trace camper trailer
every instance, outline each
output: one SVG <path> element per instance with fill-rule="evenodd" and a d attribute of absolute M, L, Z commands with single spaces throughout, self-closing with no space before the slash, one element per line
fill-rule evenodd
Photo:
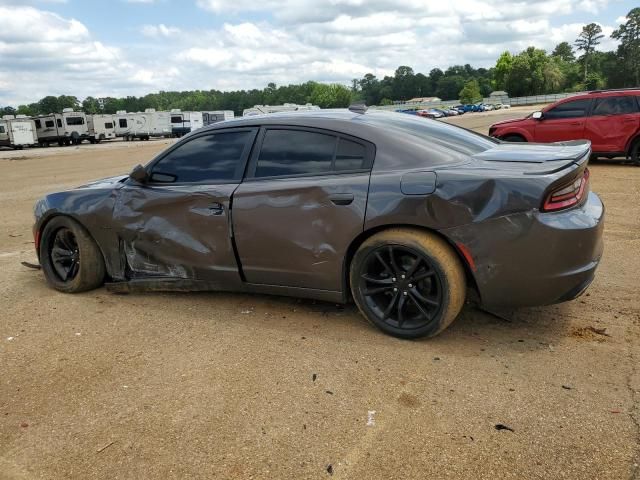
<path fill-rule="evenodd" d="M 234 112 L 230 110 L 225 110 L 223 111 L 212 111 L 202 112 L 203 120 L 203 126 L 205 126 L 223 121 L 230 120 L 234 118 Z"/>
<path fill-rule="evenodd" d="M 202 112 L 187 111 L 183 112 L 178 109 L 173 109 L 171 112 L 171 127 L 173 136 L 180 137 L 198 129 L 203 126 L 203 116 Z"/>
<path fill-rule="evenodd" d="M 99 143 L 103 140 L 113 139 L 116 138 L 115 127 L 115 119 L 114 115 L 108 114 L 96 114 L 94 115 L 88 115 L 87 120 L 89 139 L 91 143 Z"/>
<path fill-rule="evenodd" d="M 146 109 L 145 112 L 128 113 L 125 111 L 118 111 L 115 116 L 115 128 L 116 136 L 123 137 L 126 142 L 138 138 L 142 140 L 147 140 L 151 137 L 158 137 L 171 136 L 172 132 L 170 120 L 170 114 L 167 112 L 158 112 L 153 109 Z"/>
<path fill-rule="evenodd" d="M 73 144 L 76 145 L 89 138 L 85 112 L 75 112 L 70 108 L 65 108 L 61 114 L 57 114 L 41 115 L 36 117 L 32 117 L 35 123 L 38 140 L 41 146 L 47 146 L 52 143 L 56 143 L 60 146 Z"/>
<path fill-rule="evenodd" d="M 22 148 L 35 145 L 37 141 L 36 127 L 34 121 L 23 115 L 4 115 L 0 121 L 0 146 L 7 146 L 16 149 L 22 149 Z"/>
<path fill-rule="evenodd" d="M 303 111 L 310 110 L 318 110 L 321 108 L 308 102 L 306 105 L 301 105 L 290 103 L 286 103 L 282 105 L 276 105 L 272 106 L 268 105 L 256 105 L 251 108 L 243 110 L 243 116 L 251 116 L 258 115 L 281 112 Z"/>

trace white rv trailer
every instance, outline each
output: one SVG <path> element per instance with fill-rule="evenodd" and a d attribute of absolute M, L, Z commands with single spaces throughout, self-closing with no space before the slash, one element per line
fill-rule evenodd
<path fill-rule="evenodd" d="M 124 137 L 125 141 L 133 140 L 136 138 L 143 140 L 147 140 L 151 137 L 158 137 L 171 136 L 171 132 L 170 113 L 161 111 L 159 112 L 154 109 L 146 109 L 145 112 L 128 113 L 125 111 L 118 111 L 115 116 L 115 128 L 117 137 Z"/>
<path fill-rule="evenodd" d="M 89 139 L 85 112 L 75 112 L 70 108 L 65 108 L 61 114 L 57 114 L 41 115 L 36 117 L 32 117 L 35 123 L 37 132 L 38 140 L 41 146 L 47 145 L 57 142 L 59 146 L 75 144 L 80 144 L 82 140 Z"/>
<path fill-rule="evenodd" d="M 171 109 L 171 118 L 172 134 L 177 137 L 180 137 L 198 129 L 204 126 L 203 121 L 203 116 L 202 112 L 186 111 L 183 112 L 179 109 Z"/>
<path fill-rule="evenodd" d="M 273 106 L 267 105 L 255 105 L 254 107 L 243 110 L 243 116 L 251 116 L 258 115 L 281 112 L 302 111 L 314 110 L 318 110 L 321 108 L 319 106 L 313 105 L 310 102 L 304 105 L 300 105 L 291 103 L 284 103 L 286 104 Z"/>
<path fill-rule="evenodd" d="M 37 142 L 37 136 L 35 122 L 24 115 L 4 115 L 0 121 L 0 146 L 7 146 L 16 149 L 21 149 L 27 146 L 34 146 Z"/>
<path fill-rule="evenodd" d="M 223 121 L 234 119 L 235 116 L 233 111 L 229 110 L 222 111 L 202 111 L 203 121 L 203 126 L 205 126 Z"/>
<path fill-rule="evenodd" d="M 115 127 L 115 119 L 114 115 L 108 114 L 96 114 L 87 116 L 87 121 L 90 143 L 99 143 L 103 140 L 112 139 L 116 138 Z"/>

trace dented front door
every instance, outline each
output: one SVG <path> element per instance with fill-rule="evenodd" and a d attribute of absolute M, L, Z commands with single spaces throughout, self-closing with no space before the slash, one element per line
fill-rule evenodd
<path fill-rule="evenodd" d="M 239 277 L 229 232 L 229 199 L 238 184 L 224 184 L 215 186 L 183 186 L 175 185 L 149 186 L 127 185 L 120 189 L 114 214 L 121 226 L 120 245 L 131 278 L 155 276 L 226 283 L 238 281 Z"/>

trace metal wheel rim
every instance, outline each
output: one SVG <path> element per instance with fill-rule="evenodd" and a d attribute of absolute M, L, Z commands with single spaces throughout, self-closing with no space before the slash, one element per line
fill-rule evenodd
<path fill-rule="evenodd" d="M 52 243 L 50 253 L 51 262 L 54 270 L 59 279 L 65 282 L 73 280 L 78 274 L 80 263 L 80 257 L 79 248 L 75 236 L 71 230 L 67 228 L 60 228 L 55 233 Z"/>
<path fill-rule="evenodd" d="M 359 281 L 359 287 L 365 303 L 370 311 L 381 321 L 394 328 L 404 330 L 413 330 L 425 327 L 437 318 L 442 308 L 443 300 L 443 289 L 440 277 L 427 257 L 414 249 L 399 245 L 387 245 L 371 251 L 364 260 Z"/>

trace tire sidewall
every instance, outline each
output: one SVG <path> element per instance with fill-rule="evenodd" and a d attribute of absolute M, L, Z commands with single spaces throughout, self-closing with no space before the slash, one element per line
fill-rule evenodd
<path fill-rule="evenodd" d="M 407 240 L 391 242 L 374 240 L 365 242 L 353 258 L 350 276 L 350 281 L 352 292 L 355 302 L 370 322 L 385 332 L 400 338 L 411 339 L 434 335 L 444 328 L 445 316 L 451 301 L 450 293 L 451 287 L 446 273 L 439 259 L 417 242 L 407 237 Z M 414 250 L 425 256 L 438 277 L 442 294 L 442 301 L 437 314 L 433 320 L 423 327 L 409 330 L 394 327 L 378 319 L 376 314 L 369 308 L 360 288 L 360 278 L 369 255 L 373 253 L 377 248 L 394 245 Z"/>

